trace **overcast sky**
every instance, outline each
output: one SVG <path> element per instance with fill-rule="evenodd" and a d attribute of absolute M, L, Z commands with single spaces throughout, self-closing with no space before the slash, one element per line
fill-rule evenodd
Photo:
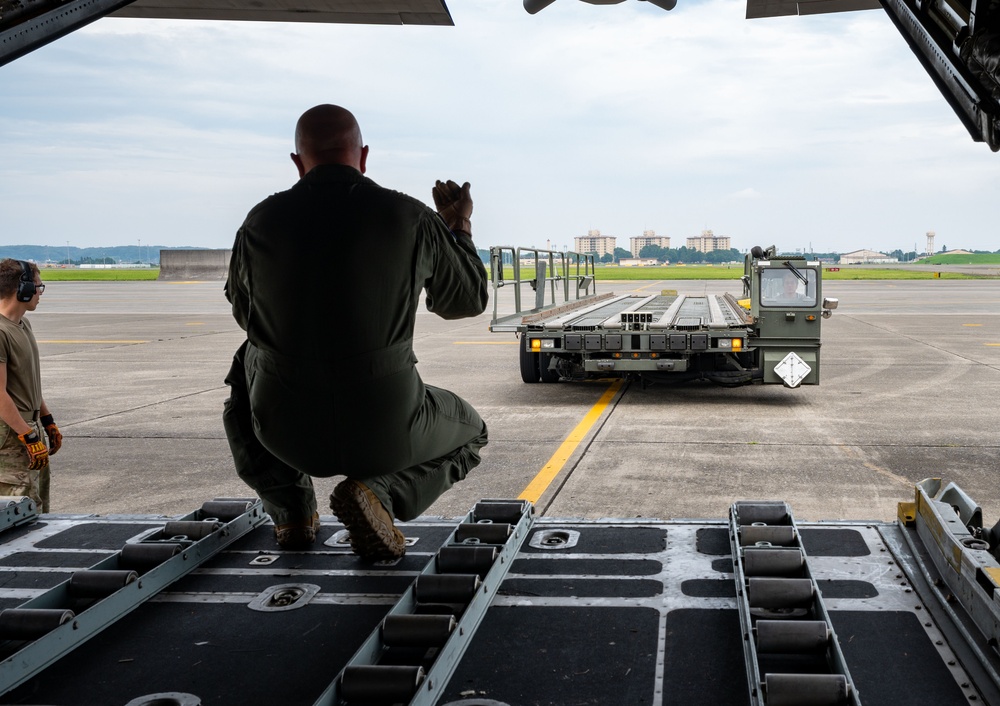
<path fill-rule="evenodd" d="M 927 230 L 936 231 L 935 247 L 999 250 L 1000 238 L 995 213 L 1000 181 L 1000 155 L 973 140 L 882 10 L 747 21 L 742 0 L 681 0 L 671 13 L 635 0 L 605 7 L 560 0 L 532 17 L 517 0 L 448 0 L 455 27 L 327 25 L 104 19 L 0 68 L 0 243 L 110 247 L 133 244 L 227 248 L 247 211 L 265 196 L 290 186 L 297 176 L 289 156 L 296 117 L 315 103 L 339 103 L 355 112 L 369 147 L 368 177 L 431 203 L 430 188 L 436 178 L 472 182 L 476 244 L 573 247 L 573 237 L 596 228 L 623 247 L 645 229 L 671 237 L 674 248 L 705 229 L 730 237 L 736 249 L 775 244 L 783 251 L 924 250 Z"/>

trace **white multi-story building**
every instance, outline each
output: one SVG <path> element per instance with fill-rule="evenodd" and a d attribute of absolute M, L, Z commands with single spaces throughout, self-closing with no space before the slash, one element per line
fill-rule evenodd
<path fill-rule="evenodd" d="M 581 253 L 596 253 L 598 257 L 608 254 L 613 254 L 616 246 L 616 237 L 612 236 L 602 236 L 599 230 L 589 230 L 587 236 L 580 236 L 574 237 L 574 241 L 575 251 Z"/>
<path fill-rule="evenodd" d="M 717 250 L 727 250 L 731 249 L 730 236 L 715 236 L 712 230 L 703 230 L 700 236 L 690 237 L 687 238 L 687 248 L 702 252 L 711 252 Z"/>
<path fill-rule="evenodd" d="M 644 230 L 642 236 L 630 237 L 630 252 L 634 258 L 639 258 L 641 249 L 649 245 L 654 245 L 666 249 L 670 247 L 670 236 L 657 236 L 653 230 Z"/>

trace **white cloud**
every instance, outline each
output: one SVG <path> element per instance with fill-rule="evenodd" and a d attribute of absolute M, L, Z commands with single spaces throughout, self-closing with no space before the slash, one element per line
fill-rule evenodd
<path fill-rule="evenodd" d="M 1000 181 L 1000 157 L 972 140 L 882 11 L 747 21 L 741 0 L 683 1 L 669 14 L 640 1 L 604 6 L 561 0 L 532 17 L 512 0 L 450 2 L 457 27 L 402 27 L 104 19 L 1 69 L 0 206 L 6 217 L 2 241 L 47 243 L 99 237 L 102 244 L 144 242 L 226 248 L 245 212 L 264 196 L 290 185 L 295 176 L 289 157 L 293 121 L 310 104 L 335 101 L 355 111 L 372 150 L 369 176 L 427 201 L 435 178 L 469 179 L 473 184 L 477 243 L 565 244 L 592 227 L 624 239 L 645 229 L 680 238 L 710 227 L 742 249 L 766 240 L 785 248 L 849 251 L 861 247 L 908 248 L 931 228 L 952 246 L 1000 249 L 991 225 L 992 186 Z"/>

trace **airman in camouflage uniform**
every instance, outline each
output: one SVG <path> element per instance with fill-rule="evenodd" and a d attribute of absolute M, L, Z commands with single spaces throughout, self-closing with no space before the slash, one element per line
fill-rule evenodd
<path fill-rule="evenodd" d="M 62 436 L 42 396 L 39 358 L 37 346 L 30 323 L 24 314 L 35 310 L 45 289 L 36 264 L 6 258 L 0 262 L 0 440 L 0 496 L 26 496 L 33 499 L 41 512 L 49 512 L 50 468 L 48 458 L 60 449 Z M 48 448 L 42 440 L 48 438 Z"/>

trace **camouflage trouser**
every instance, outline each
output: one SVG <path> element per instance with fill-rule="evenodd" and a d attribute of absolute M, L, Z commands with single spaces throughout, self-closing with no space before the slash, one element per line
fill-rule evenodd
<path fill-rule="evenodd" d="M 26 448 L 13 431 L 6 423 L 0 421 L 0 436 L 2 440 L 0 447 L 0 496 L 26 496 L 35 501 L 40 512 L 45 513 L 49 511 L 50 468 L 48 462 L 39 470 L 28 470 L 29 459 Z M 37 422 L 30 422 L 41 439 L 46 440 L 45 433 Z"/>

